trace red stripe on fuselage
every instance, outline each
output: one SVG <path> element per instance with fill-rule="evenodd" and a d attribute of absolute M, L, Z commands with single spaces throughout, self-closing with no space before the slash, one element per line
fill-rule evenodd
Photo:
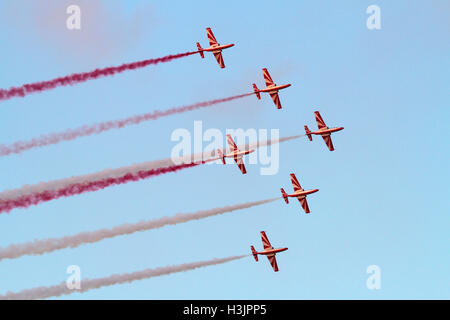
<path fill-rule="evenodd" d="M 308 190 L 305 190 L 292 193 L 294 194 L 289 194 L 288 197 L 294 197 L 305 196 L 319 191 L 319 189 L 312 189 Z"/>
<path fill-rule="evenodd" d="M 226 49 L 234 46 L 234 44 L 228 44 L 224 45 L 211 46 L 208 48 L 204 48 L 203 51 L 216 51 Z"/>
<path fill-rule="evenodd" d="M 312 134 L 319 135 L 328 134 L 326 133 L 331 133 L 343 130 L 345 128 L 343 127 L 337 127 L 335 128 L 330 128 L 316 131 L 312 132 L 310 133 Z"/>
<path fill-rule="evenodd" d="M 291 86 L 291 84 L 287 84 L 283 85 L 279 85 L 269 86 L 265 88 L 258 90 L 261 92 L 270 92 L 268 93 L 274 92 L 274 93 L 278 91 L 286 88 Z"/>
<path fill-rule="evenodd" d="M 287 246 L 286 248 L 282 248 L 272 249 L 265 250 L 261 252 L 257 252 L 257 254 L 264 255 L 270 255 L 275 253 L 282 252 L 288 250 Z"/>

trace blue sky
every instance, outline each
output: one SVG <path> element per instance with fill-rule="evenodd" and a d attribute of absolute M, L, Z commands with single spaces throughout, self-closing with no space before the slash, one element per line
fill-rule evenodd
<path fill-rule="evenodd" d="M 260 176 L 258 165 L 250 165 L 244 177 L 235 166 L 205 166 L 100 191 L 62 199 L 0 215 L 0 246 L 49 237 L 57 237 L 141 220 L 278 196 L 280 186 L 290 191 L 289 173 L 295 172 L 303 187 L 321 190 L 308 198 L 312 213 L 306 216 L 296 202 L 287 205 L 282 201 L 208 219 L 117 238 L 36 257 L 29 256 L 0 262 L 0 293 L 59 283 L 67 278 L 66 266 L 79 264 L 83 277 L 93 278 L 154 267 L 247 253 L 251 244 L 261 249 L 259 231 L 265 230 L 274 246 L 288 246 L 289 250 L 277 256 L 280 272 L 274 274 L 265 258 L 256 264 L 251 257 L 222 265 L 61 297 L 73 299 L 388 299 L 450 298 L 448 170 L 449 72 L 449 5 L 447 1 L 293 1 L 275 2 L 209 1 L 172 2 L 162 1 L 40 1 L 33 4 L 23 0 L 0 3 L 1 89 L 101 67 L 193 50 L 197 41 L 207 46 L 205 27 L 211 27 L 220 43 L 236 43 L 223 53 L 227 69 L 220 69 L 210 54 L 204 59 L 193 56 L 157 66 L 0 103 L 0 143 L 6 144 L 82 125 L 247 92 L 252 82 L 262 86 L 261 68 L 267 67 L 276 82 L 293 84 L 280 95 L 284 108 L 277 111 L 268 97 L 258 102 L 254 96 L 205 110 L 198 111 L 0 158 L 0 190 L 168 157 L 174 144 L 169 138 L 175 128 L 193 129 L 193 120 L 202 120 L 204 128 L 280 129 L 281 136 L 303 133 L 303 124 L 315 128 L 313 111 L 319 109 L 327 124 L 346 127 L 332 137 L 336 151 L 329 152 L 320 138 L 290 141 L 280 145 L 280 168 L 277 175 Z M 79 3 L 82 11 L 82 31 L 65 30 L 66 6 Z M 366 8 L 373 3 L 381 7 L 381 30 L 366 29 Z M 375 264 L 381 267 L 381 290 L 366 289 L 366 267 Z"/>

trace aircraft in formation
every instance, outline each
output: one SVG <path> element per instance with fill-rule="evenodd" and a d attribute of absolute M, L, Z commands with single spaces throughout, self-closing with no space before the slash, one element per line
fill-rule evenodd
<path fill-rule="evenodd" d="M 281 90 L 290 87 L 291 84 L 276 85 L 272 79 L 267 69 L 263 67 L 262 71 L 266 87 L 260 90 L 253 82 L 253 92 L 259 101 L 261 98 L 261 93 L 269 93 L 277 109 L 281 109 L 282 107 L 278 93 Z M 334 148 L 331 138 L 332 133 L 343 130 L 343 127 L 327 127 L 318 110 L 314 112 L 318 128 L 318 131 L 310 131 L 306 124 L 304 127 L 308 138 L 312 142 L 312 135 L 320 135 L 324 140 L 329 150 L 333 152 Z M 242 174 L 246 174 L 246 169 L 243 160 L 243 156 L 255 151 L 254 149 L 240 151 L 231 136 L 227 133 L 227 142 L 229 146 L 229 152 L 223 153 L 221 149 L 217 149 L 217 153 L 223 164 L 227 164 L 225 158 L 233 158 L 238 166 Z M 282 187 L 281 192 L 283 198 L 288 205 L 290 197 L 297 198 L 299 201 L 305 213 L 310 213 L 310 211 L 306 197 L 311 194 L 320 190 L 316 189 L 303 190 L 294 173 L 290 174 L 294 192 L 288 195 Z M 217 41 L 211 29 L 206 27 L 207 36 L 211 47 L 203 49 L 197 41 L 198 54 L 204 59 L 204 52 L 212 52 L 221 68 L 226 68 L 222 56 L 222 50 L 235 46 L 231 44 L 220 45 Z M 275 272 L 279 270 L 275 256 L 277 253 L 288 250 L 288 248 L 273 248 L 269 241 L 265 231 L 261 231 L 261 234 L 264 250 L 258 253 L 252 245 L 251 247 L 252 255 L 257 262 L 258 260 L 258 255 L 263 255 L 267 256 L 272 267 Z"/>
<path fill-rule="evenodd" d="M 260 252 L 256 251 L 253 245 L 251 245 L 251 251 L 255 261 L 258 261 L 258 255 L 266 255 L 272 267 L 275 272 L 278 272 L 279 270 L 277 263 L 276 256 L 277 253 L 282 252 L 288 250 L 288 248 L 287 247 L 283 248 L 273 248 L 265 232 L 266 231 L 261 231 L 261 237 L 263 245 L 264 250 Z"/>
<path fill-rule="evenodd" d="M 230 152 L 224 154 L 220 149 L 216 149 L 219 157 L 222 161 L 225 166 L 226 163 L 225 158 L 233 158 L 238 166 L 242 173 L 242 174 L 246 174 L 246 169 L 243 160 L 243 155 L 249 154 L 255 151 L 255 149 L 245 150 L 243 151 L 239 150 L 231 136 L 228 134 L 226 135 L 228 144 L 230 149 Z"/>
<path fill-rule="evenodd" d="M 221 68 L 225 68 L 225 66 L 222 55 L 222 50 L 225 49 L 235 46 L 232 44 L 220 45 L 217 41 L 211 29 L 212 28 L 206 28 L 207 36 L 209 41 L 210 47 L 208 48 L 202 48 L 198 41 L 197 46 L 199 54 L 200 54 L 201 58 L 204 58 L 204 52 L 212 52 Z"/>
<path fill-rule="evenodd" d="M 343 127 L 337 127 L 331 128 L 327 127 L 320 114 L 319 111 L 315 111 L 315 116 L 318 128 L 318 130 L 316 131 L 311 132 L 307 126 L 306 124 L 304 127 L 307 135 L 310 141 L 312 141 L 312 135 L 321 135 L 325 142 L 329 150 L 333 152 L 334 148 L 331 138 L 331 133 L 343 130 L 345 128 Z"/>
<path fill-rule="evenodd" d="M 307 195 L 320 191 L 317 189 L 304 190 L 301 186 L 296 177 L 294 173 L 290 173 L 292 185 L 293 185 L 294 193 L 290 194 L 287 194 L 283 188 L 281 188 L 282 197 L 283 197 L 287 205 L 289 202 L 289 197 L 294 197 L 298 199 L 301 205 L 305 212 L 306 213 L 310 213 L 309 207 L 306 198 Z"/>

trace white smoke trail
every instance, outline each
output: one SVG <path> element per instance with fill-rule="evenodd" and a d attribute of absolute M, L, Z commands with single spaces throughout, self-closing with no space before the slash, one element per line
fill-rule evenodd
<path fill-rule="evenodd" d="M 94 134 L 99 134 L 106 131 L 114 129 L 119 129 L 131 125 L 136 125 L 142 122 L 159 119 L 159 118 L 182 113 L 216 105 L 217 104 L 226 102 L 253 95 L 253 93 L 249 93 L 239 95 L 231 96 L 224 98 L 206 101 L 169 109 L 161 111 L 157 110 L 149 113 L 137 115 L 123 119 L 98 123 L 91 125 L 86 125 L 74 129 L 70 129 L 62 132 L 47 134 L 28 141 L 22 141 L 16 142 L 10 145 L 0 145 L 0 156 L 4 156 L 13 153 L 18 153 L 38 147 L 46 146 L 59 143 L 63 141 L 68 141 L 76 139 L 80 137 L 93 135 Z"/>
<path fill-rule="evenodd" d="M 140 171 L 144 171 L 158 168 L 171 166 L 182 163 L 199 162 L 213 159 L 210 153 L 200 153 L 187 155 L 177 158 L 170 158 L 136 164 L 115 169 L 107 169 L 96 173 L 66 178 L 47 182 L 43 182 L 32 185 L 25 185 L 19 188 L 15 189 L 6 190 L 0 193 L 0 200 L 14 199 L 23 196 L 44 191 L 50 191 L 65 188 L 71 185 L 91 181 L 101 180 L 109 178 L 117 178 L 123 176 L 128 173 L 136 174 Z M 280 143 L 301 137 L 304 135 L 297 135 L 283 138 L 252 143 L 251 145 L 240 146 L 240 148 L 256 148 L 277 143 Z"/>
<path fill-rule="evenodd" d="M 223 258 L 216 258 L 209 260 L 170 266 L 162 267 L 154 269 L 147 269 L 140 271 L 129 273 L 119 274 L 115 274 L 108 277 L 82 280 L 81 283 L 81 289 L 77 290 L 72 289 L 68 289 L 66 282 L 63 282 L 57 285 L 45 287 L 38 287 L 31 289 L 27 289 L 16 293 L 12 292 L 8 292 L 4 295 L 0 295 L 0 300 L 19 300 L 42 299 L 64 295 L 67 295 L 76 292 L 85 292 L 89 290 L 119 284 L 165 275 L 192 270 L 198 268 L 226 263 L 235 260 L 241 259 L 250 255 L 242 255 Z"/>
<path fill-rule="evenodd" d="M 110 229 L 102 229 L 94 231 L 82 232 L 71 236 L 67 236 L 59 238 L 50 238 L 19 244 L 14 244 L 4 248 L 0 248 L 0 261 L 4 259 L 12 259 L 27 255 L 39 255 L 66 248 L 74 248 L 83 244 L 94 243 L 106 239 L 122 235 L 126 235 L 134 233 L 163 227 L 169 225 L 174 225 L 230 212 L 264 204 L 275 201 L 280 198 L 269 199 L 244 203 L 185 214 L 177 214 L 173 216 L 153 220 L 143 221 L 133 224 L 123 224 Z"/>

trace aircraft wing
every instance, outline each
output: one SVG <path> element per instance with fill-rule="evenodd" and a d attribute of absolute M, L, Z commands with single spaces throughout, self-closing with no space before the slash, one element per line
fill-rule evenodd
<path fill-rule="evenodd" d="M 291 181 L 295 192 L 296 191 L 303 191 L 303 190 L 296 177 L 295 174 L 291 173 L 290 175 L 291 177 Z"/>
<path fill-rule="evenodd" d="M 225 68 L 225 66 L 221 52 L 222 51 L 216 51 L 218 52 L 213 52 L 214 55 L 217 61 L 221 68 Z"/>
<path fill-rule="evenodd" d="M 266 85 L 266 87 L 272 85 L 274 85 L 274 83 L 267 69 L 265 68 L 262 69 L 264 78 Z"/>
<path fill-rule="evenodd" d="M 238 149 L 234 141 L 231 136 L 232 135 L 227 134 L 226 137 L 227 137 L 227 141 L 231 151 L 234 152 L 234 151 L 238 151 Z"/>
<path fill-rule="evenodd" d="M 322 135 L 322 137 L 324 140 L 329 150 L 332 151 L 334 150 L 334 147 L 332 142 L 331 135 L 329 134 L 325 135 Z"/>
<path fill-rule="evenodd" d="M 275 105 L 276 105 L 277 109 L 281 109 L 282 108 L 278 93 L 276 92 L 274 93 L 270 93 L 270 95 L 272 99 L 273 100 Z"/>
<path fill-rule="evenodd" d="M 234 157 L 234 159 L 242 173 L 242 174 L 246 174 L 246 169 L 244 164 L 243 161 L 242 157 Z"/>
<path fill-rule="evenodd" d="M 275 255 L 275 254 L 271 255 L 268 255 L 267 257 L 272 267 L 275 272 L 279 271 L 276 258 Z"/>
<path fill-rule="evenodd" d="M 211 29 L 212 28 L 206 28 L 208 40 L 209 40 L 210 46 L 217 45 L 218 45 L 218 43 Z"/>
<path fill-rule="evenodd" d="M 273 249 L 273 248 L 270 243 L 266 234 L 265 231 L 261 231 L 261 236 L 264 249 Z"/>
<path fill-rule="evenodd" d="M 314 111 L 317 124 L 319 129 L 326 128 L 327 128 L 327 127 L 319 112 L 318 111 Z"/>
<path fill-rule="evenodd" d="M 309 207 L 307 202 L 306 197 L 298 197 L 298 199 L 305 212 L 306 213 L 310 213 Z"/>

